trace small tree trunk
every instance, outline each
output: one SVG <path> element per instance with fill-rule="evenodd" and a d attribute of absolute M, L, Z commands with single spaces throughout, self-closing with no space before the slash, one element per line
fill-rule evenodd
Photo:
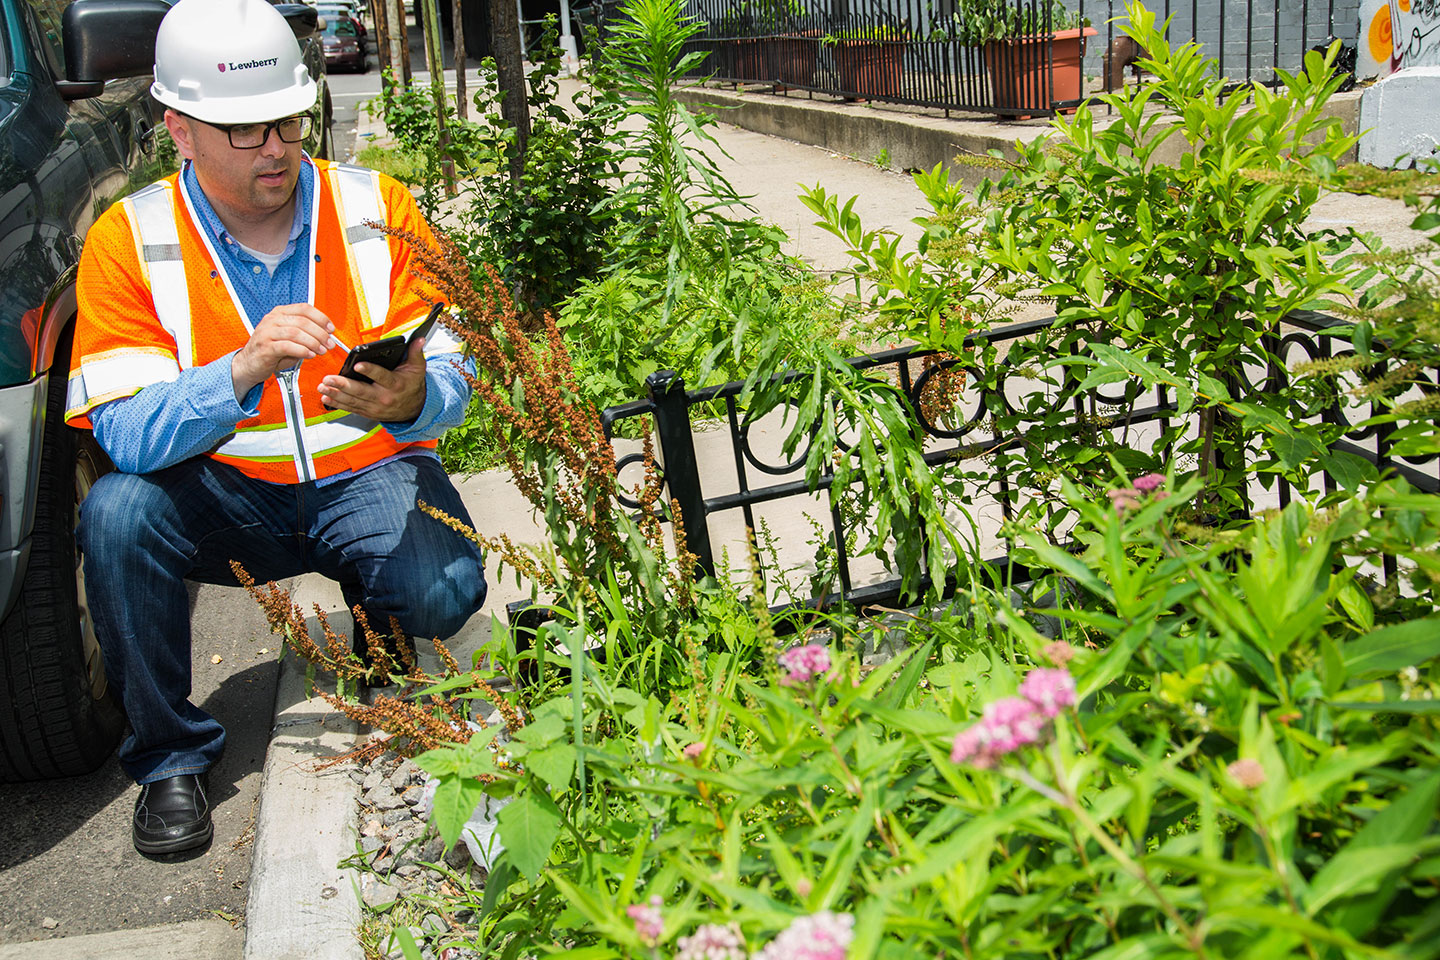
<path fill-rule="evenodd" d="M 467 61 L 462 6 L 462 0 L 453 0 L 452 35 L 453 58 L 456 75 L 457 116 L 463 120 L 468 118 L 467 87 L 465 70 Z"/>
<path fill-rule="evenodd" d="M 453 162 L 448 155 L 449 138 L 446 123 L 447 108 L 443 61 L 443 49 L 441 37 L 441 23 L 436 0 L 418 0 L 423 23 L 427 72 L 429 73 L 431 93 L 436 113 L 437 131 L 437 149 L 446 196 L 455 193 Z"/>
<path fill-rule="evenodd" d="M 390 20 L 388 3 L 384 0 L 371 0 L 371 14 L 375 29 L 375 44 L 377 63 L 382 69 L 390 59 L 391 46 L 390 35 Z"/>
<path fill-rule="evenodd" d="M 396 8 L 398 13 L 400 65 L 400 71 L 397 75 L 402 79 L 402 86 L 408 88 L 412 82 L 412 75 L 408 37 L 408 26 L 405 8 L 405 0 L 396 0 Z"/>
<path fill-rule="evenodd" d="M 502 117 L 516 130 L 516 150 L 510 161 L 510 174 L 512 182 L 518 187 L 523 179 L 524 161 L 530 130 L 526 82 L 520 48 L 519 21 L 514 0 L 489 0 L 489 6 L 492 35 L 492 51 L 495 59 Z"/>

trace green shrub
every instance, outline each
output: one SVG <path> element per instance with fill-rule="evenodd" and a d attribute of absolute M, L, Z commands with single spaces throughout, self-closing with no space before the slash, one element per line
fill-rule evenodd
<path fill-rule="evenodd" d="M 1160 478 L 1148 478 L 1122 513 L 1071 487 L 1082 552 L 1074 557 L 1033 536 L 1019 558 L 1054 571 L 1062 638 L 1043 638 L 1001 593 L 973 590 L 951 613 L 866 628 L 860 635 L 779 657 L 769 618 L 722 594 L 702 598 L 694 627 L 679 638 L 635 635 L 619 597 L 546 631 L 574 651 L 591 635 L 605 636 L 606 658 L 529 697 L 530 722 L 497 754 L 485 736 L 418 761 L 442 781 L 436 824 L 452 840 L 468 807 L 442 801 L 476 775 L 492 778 L 485 792 L 510 799 L 498 826 L 506 851 L 474 901 L 475 947 L 492 955 L 679 956 L 678 938 L 704 924 L 735 925 L 749 948 L 759 948 L 800 917 L 828 911 L 854 916 L 854 944 L 834 957 L 1433 956 L 1440 945 L 1434 878 L 1440 859 L 1440 764 L 1436 764 L 1440 637 L 1433 596 L 1377 608 L 1343 560 L 1404 489 L 1393 486 L 1328 517 L 1297 504 L 1218 545 L 1187 543 L 1173 519 L 1201 486 L 1194 482 L 1161 499 Z M 660 898 L 661 935 L 651 936 L 634 911 Z M 880 665 L 864 662 L 866 640 L 905 648 Z M 1419 546 L 1434 547 L 1440 511 L 1430 497 Z"/>
<path fill-rule="evenodd" d="M 560 50 L 553 17 L 547 19 L 541 42 L 530 52 L 535 67 L 529 72 L 531 123 L 521 183 L 511 181 L 508 160 L 474 178 L 455 236 L 471 261 L 479 283 L 485 268 L 492 268 L 529 309 L 539 312 L 555 310 L 585 281 L 595 276 L 604 264 L 609 245 L 606 234 L 613 219 L 603 206 L 613 191 L 622 158 L 615 106 L 605 96 L 582 90 L 570 106 L 559 95 Z M 509 157 L 516 148 L 513 130 L 503 120 L 494 86 L 483 82 L 474 99 L 479 121 L 500 157 Z"/>

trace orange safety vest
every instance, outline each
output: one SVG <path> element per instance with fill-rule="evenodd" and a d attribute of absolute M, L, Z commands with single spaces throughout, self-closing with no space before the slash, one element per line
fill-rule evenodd
<path fill-rule="evenodd" d="M 411 280 L 409 246 L 365 222 L 382 222 L 429 239 L 430 231 L 407 189 L 391 178 L 365 168 L 317 160 L 309 231 L 310 302 L 334 322 L 336 339 L 345 344 L 264 382 L 258 415 L 244 420 L 207 454 L 256 478 L 273 482 L 308 481 L 362 468 L 410 447 L 434 447 L 434 441 L 401 445 L 377 421 L 324 407 L 316 386 L 324 376 L 339 373 L 348 347 L 407 332 L 419 324 L 437 294 Z M 104 402 L 133 395 L 150 384 L 176 380 L 182 370 L 212 362 L 244 345 L 261 317 L 248 317 L 213 247 L 213 236 L 200 224 L 187 188 L 177 173 L 113 204 L 88 233 L 77 280 L 78 315 L 68 390 L 66 419 L 72 426 L 90 428 L 89 412 Z M 438 323 L 426 340 L 426 359 L 459 355 L 461 344 Z"/>

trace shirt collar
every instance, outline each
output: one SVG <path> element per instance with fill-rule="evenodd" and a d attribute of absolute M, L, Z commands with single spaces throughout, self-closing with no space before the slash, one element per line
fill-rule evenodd
<path fill-rule="evenodd" d="M 191 160 L 185 158 L 181 171 L 201 221 L 215 239 L 217 249 L 224 249 L 230 235 L 201 188 Z M 315 168 L 308 154 L 302 153 L 302 161 L 297 183 L 295 211 L 288 240 L 292 245 L 309 225 L 314 185 Z M 292 249 L 287 243 L 287 253 Z"/>

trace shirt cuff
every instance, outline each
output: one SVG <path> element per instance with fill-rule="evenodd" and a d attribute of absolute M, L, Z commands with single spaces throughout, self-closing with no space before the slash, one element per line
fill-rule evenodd
<path fill-rule="evenodd" d="M 235 397 L 232 367 L 233 359 L 240 350 L 236 350 L 196 369 L 195 383 L 198 388 L 192 395 L 192 404 L 197 414 L 208 418 L 227 419 L 233 424 L 258 415 L 261 396 L 263 392 L 264 382 L 257 384 L 238 402 Z"/>
<path fill-rule="evenodd" d="M 434 439 L 463 421 L 470 397 L 470 387 L 462 372 L 451 360 L 459 360 L 459 356 L 431 359 L 427 367 L 425 400 L 419 415 L 408 421 L 383 423 L 394 440 L 400 443 L 411 443 Z M 465 358 L 461 361 L 465 369 L 474 372 L 473 359 Z"/>

